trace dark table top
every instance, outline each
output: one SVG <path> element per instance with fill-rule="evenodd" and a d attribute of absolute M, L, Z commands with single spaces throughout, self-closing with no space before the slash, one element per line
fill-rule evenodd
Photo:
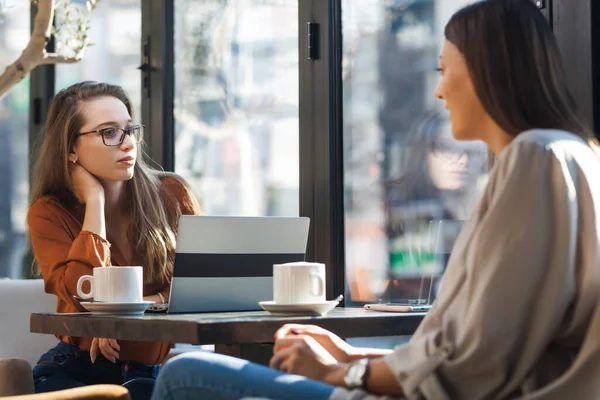
<path fill-rule="evenodd" d="M 314 317 L 306 316 L 284 317 L 275 317 L 264 311 L 185 314 L 148 314 L 136 316 L 96 315 L 85 313 L 62 314 L 56 313 L 35 313 L 31 315 L 30 330 L 34 333 L 54 334 L 78 337 L 107 337 L 124 340 L 157 341 L 196 344 L 231 344 L 264 343 L 272 342 L 274 333 L 285 323 L 315 324 L 329 330 L 344 338 L 407 335 L 414 333 L 425 314 L 421 313 L 390 313 L 367 311 L 361 308 L 336 308 L 325 316 Z"/>

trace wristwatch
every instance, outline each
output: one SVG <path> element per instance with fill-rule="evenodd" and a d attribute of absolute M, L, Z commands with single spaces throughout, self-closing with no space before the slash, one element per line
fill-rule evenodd
<path fill-rule="evenodd" d="M 350 389 L 358 389 L 356 388 L 364 389 L 366 385 L 366 379 L 368 374 L 369 368 L 369 358 L 363 358 L 349 364 L 345 372 L 344 379 L 346 386 Z"/>

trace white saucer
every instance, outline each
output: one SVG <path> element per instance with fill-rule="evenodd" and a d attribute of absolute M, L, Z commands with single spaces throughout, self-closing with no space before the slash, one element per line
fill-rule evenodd
<path fill-rule="evenodd" d="M 274 316 L 295 316 L 304 315 L 315 316 L 324 315 L 333 309 L 339 304 L 338 300 L 325 301 L 325 302 L 312 304 L 279 304 L 272 301 L 262 301 L 258 303 L 264 310 L 269 312 Z"/>
<path fill-rule="evenodd" d="M 151 306 L 156 303 L 150 301 L 141 301 L 143 302 L 131 303 L 101 302 L 81 302 L 80 304 L 87 310 L 94 314 L 114 315 L 114 314 L 137 315 L 142 315 Z"/>

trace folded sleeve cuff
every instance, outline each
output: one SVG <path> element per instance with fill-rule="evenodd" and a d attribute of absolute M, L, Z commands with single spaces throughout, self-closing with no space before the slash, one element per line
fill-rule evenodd
<path fill-rule="evenodd" d="M 111 266 L 111 261 L 110 244 L 107 240 L 92 232 L 82 231 L 75 239 L 72 244 L 68 254 L 67 259 L 58 263 L 68 267 L 64 272 L 63 280 L 68 292 L 72 295 L 77 294 L 77 282 L 82 275 L 92 274 L 94 267 Z M 53 269 L 57 270 L 59 265 L 55 265 Z"/>
<path fill-rule="evenodd" d="M 111 263 L 110 243 L 99 235 L 89 231 L 82 231 L 75 239 L 70 249 L 68 256 L 69 260 L 76 260 L 87 264 L 91 267 L 109 266 Z"/>
<path fill-rule="evenodd" d="M 405 345 L 397 347 L 393 353 L 387 355 L 382 358 L 403 390 L 405 396 L 400 399 L 415 400 L 431 399 L 440 400 L 451 400 L 450 396 L 444 387 L 437 371 L 440 366 L 453 355 L 454 346 L 446 341 L 440 340 L 441 334 L 437 331 L 418 338 Z M 392 397 L 375 395 L 359 390 L 349 390 L 342 388 L 336 388 L 328 400 L 382 400 L 392 399 Z"/>
<path fill-rule="evenodd" d="M 111 245 L 110 244 L 106 239 L 95 233 L 90 231 L 81 231 L 79 235 L 80 236 L 91 236 L 94 240 L 107 246 L 110 248 Z"/>
<path fill-rule="evenodd" d="M 442 364 L 451 357 L 455 347 L 450 343 L 439 339 L 441 335 L 437 332 L 423 336 L 405 345 L 396 348 L 394 352 L 383 357 L 383 359 L 403 389 L 407 399 L 422 399 L 451 400 L 439 377 L 437 371 Z"/>

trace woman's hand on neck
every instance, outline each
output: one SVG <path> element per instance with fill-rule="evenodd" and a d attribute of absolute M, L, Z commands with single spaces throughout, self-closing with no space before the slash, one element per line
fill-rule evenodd
<path fill-rule="evenodd" d="M 94 196 L 90 195 L 86 201 L 86 210 L 82 230 L 94 232 L 107 240 L 107 231 L 117 226 L 123 211 L 122 193 L 124 187 L 123 182 L 109 182 L 98 180 L 101 186 L 101 190 L 97 190 L 98 195 Z"/>
<path fill-rule="evenodd" d="M 113 182 L 115 181 L 107 182 L 101 182 L 104 189 L 104 193 L 105 201 L 104 208 L 107 216 L 111 216 L 118 215 L 122 214 L 123 210 L 123 196 L 124 182 Z"/>
<path fill-rule="evenodd" d="M 125 185 L 123 181 L 113 182 L 103 182 L 106 199 L 104 209 L 107 239 L 112 242 L 116 243 L 124 257 L 128 260 L 132 257 L 128 250 L 127 237 L 127 231 L 130 221 L 130 217 L 124 205 L 124 189 Z"/>

